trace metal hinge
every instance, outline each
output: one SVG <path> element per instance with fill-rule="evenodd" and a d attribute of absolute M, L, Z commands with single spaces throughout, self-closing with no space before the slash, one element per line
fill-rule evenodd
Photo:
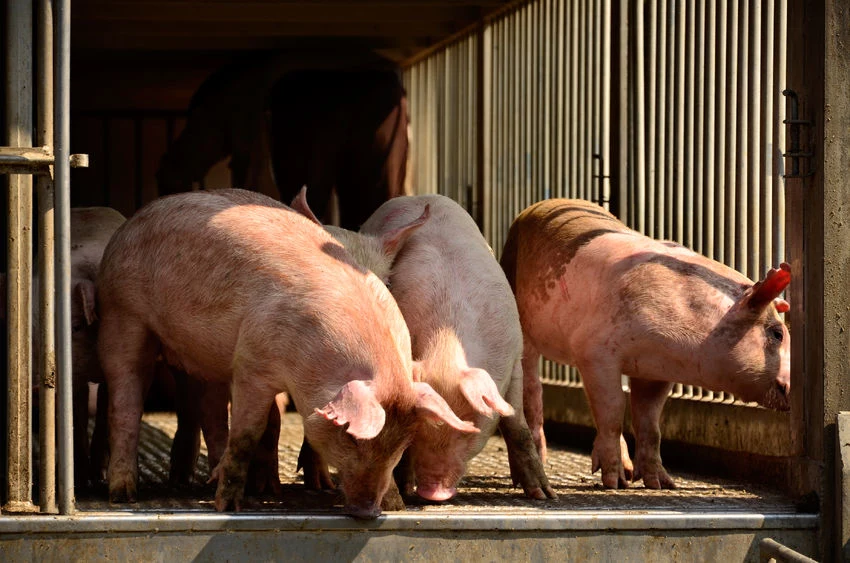
<path fill-rule="evenodd" d="M 783 153 L 781 156 L 791 158 L 791 172 L 782 176 L 786 178 L 804 178 L 814 175 L 814 170 L 811 159 L 814 154 L 812 150 L 803 151 L 800 142 L 800 130 L 802 125 L 810 128 L 814 125 L 813 121 L 799 118 L 798 97 L 795 91 L 791 90 L 783 90 L 782 94 L 789 98 L 790 104 L 790 118 L 783 120 L 784 124 L 790 125 L 790 143 L 789 152 Z M 801 173 L 800 168 L 800 160 L 803 158 L 808 159 L 806 173 Z"/>

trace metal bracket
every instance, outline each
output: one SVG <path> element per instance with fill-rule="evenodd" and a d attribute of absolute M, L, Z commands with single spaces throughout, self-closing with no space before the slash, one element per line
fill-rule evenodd
<path fill-rule="evenodd" d="M 49 167 L 54 165 L 55 160 L 51 147 L 43 147 L 24 148 L 14 147 L 0 147 L 0 174 L 50 174 Z M 89 164 L 88 154 L 72 154 L 69 158 L 71 167 L 80 168 L 87 168 Z"/>
<path fill-rule="evenodd" d="M 592 155 L 592 158 L 599 161 L 599 166 L 600 174 L 595 174 L 591 177 L 599 179 L 599 190 L 598 192 L 599 196 L 596 202 L 599 206 L 604 207 L 610 200 L 604 197 L 604 180 L 610 178 L 610 175 L 604 175 L 600 173 L 604 168 L 604 160 L 601 154 L 596 153 Z"/>
<path fill-rule="evenodd" d="M 810 159 L 814 155 L 813 151 L 803 151 L 800 145 L 800 130 L 801 126 L 811 127 L 814 125 L 813 121 L 799 118 L 798 97 L 795 91 L 786 89 L 781 93 L 790 99 L 790 118 L 783 120 L 783 124 L 790 125 L 790 148 L 789 152 L 783 153 L 782 156 L 791 158 L 791 173 L 782 175 L 785 178 L 802 178 L 809 177 L 814 175 L 814 170 L 809 159 L 807 169 L 805 173 L 800 173 L 800 159 L 805 158 Z"/>

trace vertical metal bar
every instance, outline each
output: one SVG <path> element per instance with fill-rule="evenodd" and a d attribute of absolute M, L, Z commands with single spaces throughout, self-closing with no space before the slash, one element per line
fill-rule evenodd
<path fill-rule="evenodd" d="M 609 202 L 611 198 L 610 190 L 611 164 L 614 156 L 611 152 L 611 61 L 612 56 L 611 41 L 611 0 L 602 0 L 601 13 L 601 80 L 601 122 L 600 126 L 602 159 L 600 173 L 602 177 L 600 185 L 602 201 L 606 202 L 605 207 L 610 208 Z"/>
<path fill-rule="evenodd" d="M 644 63 L 646 51 L 644 41 L 644 6 L 639 2 L 635 7 L 635 53 L 634 57 L 635 65 L 634 87 L 635 97 L 635 134 L 633 138 L 635 145 L 635 168 L 636 220 L 633 226 L 639 232 L 646 234 L 646 158 L 645 144 L 647 139 L 646 124 L 644 120 L 646 104 L 644 94 L 646 90 Z"/>
<path fill-rule="evenodd" d="M 72 406 L 71 326 L 70 279 L 70 167 L 69 163 L 70 125 L 70 0 L 54 0 L 55 32 L 54 40 L 55 52 L 54 107 L 55 137 L 56 241 L 57 309 L 57 352 L 58 390 L 59 483 L 58 492 L 59 510 L 62 515 L 74 512 Z"/>
<path fill-rule="evenodd" d="M 713 68 L 708 68 L 707 46 L 711 44 L 706 38 L 706 29 L 710 26 L 706 19 L 706 2 L 699 2 L 697 37 L 694 47 L 694 66 L 700 71 L 696 73 L 695 103 L 696 121 L 696 148 L 694 176 L 695 180 L 694 240 L 693 247 L 697 252 L 705 254 L 705 215 L 706 171 L 713 167 L 706 163 L 706 145 L 708 130 L 713 130 L 713 123 L 706 120 L 706 111 L 710 111 L 713 106 L 713 99 L 706 102 L 706 75 L 712 75 Z M 688 0 L 692 3 L 696 0 Z"/>
<path fill-rule="evenodd" d="M 773 190 L 776 222 L 774 224 L 774 255 L 773 264 L 777 265 L 786 259 L 785 228 L 786 224 L 784 162 L 781 156 L 785 151 L 785 132 L 783 128 L 778 126 L 775 136 L 776 144 L 773 159 L 775 167 Z M 776 124 L 782 124 L 786 117 L 786 106 L 782 92 L 785 88 L 787 83 L 787 65 L 788 9 L 787 0 L 778 0 L 777 9 L 778 28 L 776 42 L 778 50 L 777 56 L 776 86 L 774 93 L 777 111 Z"/>
<path fill-rule="evenodd" d="M 589 166 L 587 177 L 588 185 L 588 198 L 596 202 L 600 202 L 600 184 L 596 180 L 595 175 L 602 176 L 601 163 L 602 156 L 600 147 L 601 137 L 599 129 L 601 125 L 600 73 L 601 69 L 600 54 L 601 17 L 599 0 L 591 0 L 587 15 L 590 47 L 587 68 L 589 98 L 588 102 L 589 116 L 587 131 L 587 155 Z M 599 159 L 593 156 L 599 154 Z"/>
<path fill-rule="evenodd" d="M 39 293 L 39 324 L 41 348 L 38 352 L 39 393 L 39 505 L 42 512 L 56 512 L 56 404 L 55 340 L 54 195 L 52 176 L 40 174 L 37 178 L 39 242 L 38 263 Z M 38 67 L 37 86 L 37 145 L 52 147 L 54 143 L 53 70 L 53 17 L 51 0 L 39 0 L 37 10 L 39 40 L 37 46 Z"/>
<path fill-rule="evenodd" d="M 749 122 L 749 79 L 747 69 L 748 53 L 749 53 L 747 32 L 749 21 L 748 0 L 742 0 L 739 4 L 739 20 L 735 35 L 738 39 L 739 81 L 735 104 L 739 109 L 740 114 L 737 119 L 738 127 L 736 142 L 739 149 L 734 152 L 737 156 L 733 183 L 736 185 L 736 198 L 732 201 L 737 201 L 734 224 L 735 234 L 735 256 L 734 267 L 738 270 L 747 275 L 746 267 L 748 250 L 748 240 L 750 235 L 747 222 L 748 216 L 748 191 L 753 187 L 747 185 L 749 178 L 748 170 L 749 160 L 748 150 L 749 146 L 748 139 L 751 134 L 748 126 Z"/>
<path fill-rule="evenodd" d="M 649 82 L 648 86 L 649 96 L 647 112 L 647 126 L 644 134 L 647 135 L 647 160 L 649 167 L 647 174 L 646 201 L 646 226 L 647 230 L 644 234 L 655 237 L 656 233 L 655 218 L 655 195 L 657 191 L 657 169 L 656 158 L 657 136 L 656 126 L 657 122 L 657 88 L 658 82 L 657 75 L 658 11 L 657 0 L 650 0 L 649 4 L 650 10 L 650 24 L 649 51 L 647 57 L 649 64 Z"/>
<path fill-rule="evenodd" d="M 533 103 L 533 92 L 532 83 L 536 78 L 532 71 L 532 35 L 531 31 L 532 21 L 531 5 L 527 4 L 521 11 L 520 29 L 522 39 L 519 47 L 522 70 L 521 74 L 520 105 L 517 109 L 524 117 L 520 124 L 520 151 L 521 183 L 518 192 L 517 205 L 512 215 L 517 215 L 524 207 L 529 198 L 532 187 L 532 153 L 531 142 L 533 113 L 531 107 Z"/>
<path fill-rule="evenodd" d="M 675 69 L 668 88 L 671 103 L 668 112 L 668 134 L 673 153 L 669 158 L 667 174 L 668 194 L 665 206 L 668 237 L 682 243 L 684 230 L 683 220 L 684 212 L 683 198 L 684 194 L 683 180 L 685 156 L 684 136 L 685 122 L 685 99 L 684 92 L 685 70 L 684 62 L 685 50 L 685 10 L 684 3 L 676 3 L 671 6 L 668 18 L 668 31 L 675 40 L 676 50 L 671 49 L 669 59 L 671 69 Z"/>
<path fill-rule="evenodd" d="M 31 376 L 30 353 L 31 344 L 32 226 L 32 176 L 28 174 L 9 175 L 7 199 L 9 216 L 7 238 L 7 340 L 8 344 L 7 387 L 7 503 L 5 509 L 12 512 L 34 511 L 31 494 L 32 479 L 31 408 Z M 14 147 L 32 147 L 32 0 L 22 0 L 7 4 L 6 35 L 7 39 L 6 66 L 8 77 L 6 84 L 6 118 L 8 143 Z"/>
<path fill-rule="evenodd" d="M 764 75 L 765 90 L 763 96 L 764 109 L 763 120 L 764 128 L 762 149 L 763 163 L 763 177 L 760 183 L 763 198 L 760 205 L 761 221 L 761 260 L 757 271 L 761 273 L 767 270 L 773 258 L 773 231 L 776 218 L 773 215 L 773 206 L 774 164 L 773 151 L 776 145 L 774 137 L 774 123 L 781 123 L 775 119 L 774 93 L 776 88 L 774 69 L 775 61 L 775 5 L 774 0 L 765 0 L 765 20 Z"/>
<path fill-rule="evenodd" d="M 477 122 L 476 136 L 477 142 L 476 150 L 477 166 L 476 185 L 477 209 L 478 213 L 476 219 L 487 240 L 492 242 L 492 221 L 488 220 L 492 203 L 493 181 L 492 167 L 493 133 L 493 124 L 492 120 L 493 102 L 495 92 L 492 69 L 493 61 L 493 36 L 494 30 L 492 25 L 483 25 L 476 35 L 477 46 L 476 57 L 476 70 L 477 76 L 475 94 L 477 96 L 475 118 Z M 496 252 L 501 255 L 501 248 Z"/>
<path fill-rule="evenodd" d="M 579 72 L 579 2 L 574 0 L 571 4 L 570 18 L 571 40 L 569 51 L 570 65 L 568 73 L 570 86 L 569 91 L 569 98 L 570 110 L 568 119 L 570 130 L 569 140 L 567 150 L 567 161 L 570 167 L 570 182 L 568 188 L 570 197 L 579 197 L 578 188 L 580 179 L 578 175 L 578 165 L 580 156 L 577 151 L 579 128 L 578 82 Z"/>
<path fill-rule="evenodd" d="M 713 51 L 717 52 L 717 66 L 716 70 L 717 80 L 717 99 L 716 116 L 720 118 L 714 120 L 716 131 L 714 150 L 715 172 L 716 185 L 707 185 L 707 190 L 716 190 L 712 220 L 710 227 L 712 235 L 713 245 L 711 258 L 720 261 L 724 261 L 725 249 L 723 242 L 723 229 L 725 218 L 724 208 L 725 202 L 726 154 L 726 126 L 728 118 L 726 110 L 727 94 L 727 4 L 726 0 L 720 0 L 717 10 L 718 29 L 717 38 Z"/>
<path fill-rule="evenodd" d="M 750 121 L 749 132 L 750 136 L 749 165 L 749 189 L 747 206 L 748 212 L 747 224 L 751 239 L 745 251 L 746 263 L 746 272 L 751 278 L 760 276 L 761 237 L 760 210 L 762 193 L 760 184 L 762 176 L 761 159 L 761 138 L 760 134 L 762 93 L 761 84 L 761 0 L 753 0 L 747 3 L 752 5 L 752 23 L 744 28 L 744 33 L 748 35 L 750 44 L 750 61 L 749 70 L 752 74 L 747 98 L 750 104 L 749 115 Z"/>
<path fill-rule="evenodd" d="M 667 17 L 667 4 L 666 0 L 660 0 L 658 10 L 655 15 L 657 20 L 656 29 L 656 46 L 657 52 L 656 67 L 657 77 L 656 110 L 654 127 L 656 136 L 655 167 L 656 180 L 652 189 L 655 197 L 654 222 L 654 236 L 658 238 L 666 238 L 665 221 L 666 164 L 669 152 L 666 124 L 668 100 L 673 101 L 668 97 L 667 86 L 669 82 L 666 71 L 669 67 L 666 48 L 668 40 Z"/>
<path fill-rule="evenodd" d="M 617 7 L 617 43 L 618 48 L 617 57 L 617 113 L 616 120 L 618 132 L 616 144 L 618 148 L 617 155 L 617 185 L 612 187 L 611 192 L 615 187 L 617 191 L 616 201 L 618 217 L 626 223 L 628 215 L 626 209 L 631 207 L 628 203 L 628 187 L 630 182 L 629 147 L 633 136 L 629 134 L 630 130 L 629 117 L 629 29 L 628 18 L 629 2 L 618 0 Z"/>
<path fill-rule="evenodd" d="M 552 175 L 552 144 L 554 131 L 553 122 L 554 111 L 552 91 L 554 82 L 553 77 L 555 73 L 554 56 L 554 48 L 552 33 L 552 12 L 554 5 L 554 0 L 545 0 L 543 15 L 541 22 L 542 28 L 540 36 L 540 48 L 542 52 L 543 62 L 542 66 L 544 79 L 544 85 L 541 96 L 542 114 L 542 140 L 541 147 L 542 165 L 541 184 L 538 199 L 547 199 L 551 197 Z"/>
<path fill-rule="evenodd" d="M 738 140 L 737 136 L 740 131 L 738 119 L 738 25 L 739 4 L 737 0 L 730 0 L 729 5 L 730 20 L 728 30 L 728 57 L 727 61 L 728 79 L 727 88 L 721 91 L 728 93 L 727 108 L 725 122 L 727 129 L 727 135 L 725 147 L 725 168 L 724 172 L 726 195 L 724 206 L 725 220 L 722 227 L 724 239 L 724 250 L 723 261 L 734 268 L 737 260 L 735 243 L 737 234 L 736 227 L 737 176 L 740 171 L 737 167 L 739 162 L 738 145 Z"/>
<path fill-rule="evenodd" d="M 684 158 L 679 176 L 679 189 L 682 193 L 680 206 L 677 210 L 677 215 L 684 218 L 684 228 L 680 236 L 686 246 L 694 249 L 694 220 L 695 216 L 694 197 L 695 186 L 694 161 L 695 147 L 701 137 L 694 131 L 695 119 L 695 101 L 699 95 L 694 86 L 695 81 L 694 70 L 696 66 L 694 48 L 697 22 L 695 18 L 695 0 L 687 0 L 687 4 L 681 11 L 679 26 L 682 37 L 680 45 L 680 71 L 683 75 L 679 87 L 679 102 L 682 107 L 680 118 L 682 124 L 679 142 L 684 154 Z M 677 224 L 677 229 L 682 227 L 681 218 Z M 691 94 L 685 97 L 685 91 Z"/>

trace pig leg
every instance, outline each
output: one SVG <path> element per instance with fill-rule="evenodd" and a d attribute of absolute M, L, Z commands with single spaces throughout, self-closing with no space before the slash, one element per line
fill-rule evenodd
<path fill-rule="evenodd" d="M 621 387 L 619 370 L 616 366 L 599 363 L 584 363 L 577 360 L 577 366 L 581 374 L 584 387 L 591 409 L 597 431 L 592 454 L 592 472 L 602 468 L 602 481 L 606 488 L 627 488 L 630 484 L 626 477 L 622 459 L 621 443 L 623 420 L 625 408 L 625 397 Z"/>
<path fill-rule="evenodd" d="M 541 500 L 557 497 L 549 483 L 529 429 L 522 411 L 518 409 L 513 416 L 501 417 L 499 424 L 499 428 L 506 443 L 511 474 L 514 486 L 521 485 L 527 497 Z M 521 362 L 517 360 L 505 400 L 510 404 L 519 404 L 523 393 L 523 379 Z"/>
<path fill-rule="evenodd" d="M 107 464 L 108 448 L 108 420 L 107 416 L 108 408 L 108 392 L 106 383 L 100 383 L 97 387 L 97 404 L 95 418 L 95 423 L 92 435 L 90 447 L 89 479 L 91 483 L 99 483 L 103 478 L 105 469 Z"/>
<path fill-rule="evenodd" d="M 324 461 L 319 453 L 312 448 L 305 437 L 303 440 L 301 449 L 299 453 L 296 470 L 304 468 L 304 479 L 305 487 L 309 490 L 335 490 L 336 486 L 332 479 L 327 465 Z"/>
<path fill-rule="evenodd" d="M 109 402 L 108 414 L 110 459 L 108 473 L 110 502 L 136 502 L 138 466 L 137 460 L 140 425 L 145 395 L 152 382 L 154 362 L 156 358 L 158 343 L 155 337 L 145 326 L 125 317 L 111 316 L 103 319 L 100 331 L 99 350 L 103 369 L 108 386 Z"/>
<path fill-rule="evenodd" d="M 72 407 L 74 450 L 74 473 L 75 487 L 85 487 L 89 476 L 89 446 L 88 433 L 89 389 L 88 382 L 85 378 L 75 377 L 72 384 Z"/>
<path fill-rule="evenodd" d="M 538 370 L 540 355 L 527 336 L 524 334 L 524 342 L 522 363 L 523 377 L 523 409 L 525 418 L 533 440 L 538 452 L 540 462 L 545 466 L 547 459 L 546 441 L 543 428 L 542 384 L 539 377 Z"/>
<path fill-rule="evenodd" d="M 228 444 L 220 463 L 213 469 L 210 481 L 218 481 L 215 503 L 216 509 L 221 512 L 232 507 L 239 512 L 244 494 L 249 464 L 267 426 L 269 410 L 275 407 L 274 398 L 279 389 L 274 389 L 266 382 L 272 378 L 258 370 L 247 369 L 245 365 L 236 365 L 234 372 L 231 403 L 231 426 Z M 240 347 L 237 343 L 237 358 Z"/>
<path fill-rule="evenodd" d="M 625 439 L 621 434 L 620 438 L 621 456 L 624 469 L 625 476 L 628 481 L 634 481 L 634 466 L 632 461 L 629 455 L 628 446 Z"/>
<path fill-rule="evenodd" d="M 209 467 L 211 471 L 218 465 L 222 458 L 228 442 L 228 404 L 230 397 L 229 384 L 202 380 L 190 376 L 189 381 L 195 399 L 200 405 L 200 420 L 201 428 L 207 448 Z"/>
<path fill-rule="evenodd" d="M 643 478 L 645 487 L 653 489 L 663 488 L 668 489 L 675 488 L 675 484 L 662 466 L 660 451 L 661 436 L 659 423 L 662 410 L 673 384 L 668 382 L 642 380 L 632 378 L 631 383 L 631 399 L 632 421 L 636 439 L 635 464 L 635 479 Z"/>
<path fill-rule="evenodd" d="M 200 449 L 200 408 L 201 404 L 191 392 L 188 375 L 178 370 L 172 370 L 176 387 L 176 402 L 175 407 L 177 418 L 177 429 L 172 443 L 169 482 L 172 486 L 187 486 L 191 483 Z"/>
<path fill-rule="evenodd" d="M 247 480 L 248 492 L 254 494 L 260 494 L 268 492 L 276 496 L 281 493 L 281 485 L 279 475 L 278 452 L 278 445 L 281 425 L 280 412 L 276 399 L 269 412 L 267 425 L 249 467 Z"/>

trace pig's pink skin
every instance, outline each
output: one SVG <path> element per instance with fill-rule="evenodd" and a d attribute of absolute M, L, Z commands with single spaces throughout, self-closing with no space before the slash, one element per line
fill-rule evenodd
<path fill-rule="evenodd" d="M 541 387 L 535 370 L 540 355 L 579 368 L 597 428 L 592 465 L 602 468 L 603 483 L 609 487 L 627 486 L 628 455 L 620 442 L 625 401 L 619 374 L 630 375 L 633 425 L 637 441 L 634 479 L 642 478 L 648 488 L 670 488 L 675 486 L 661 464 L 659 417 L 673 381 L 732 393 L 741 398 L 780 410 L 789 409 L 790 373 L 790 336 L 771 301 L 757 308 L 746 303 L 753 282 L 734 270 L 673 243 L 653 240 L 630 230 L 599 206 L 580 200 L 548 200 L 529 207 L 519 215 L 511 226 L 501 263 L 515 292 L 524 334 L 525 411 L 540 448 L 544 452 Z"/>
<path fill-rule="evenodd" d="M 506 279 L 484 238 L 467 212 L 451 199 L 437 195 L 396 197 L 383 204 L 360 229 L 366 235 L 380 235 L 406 224 L 422 214 L 427 205 L 430 209 L 430 219 L 408 237 L 393 264 L 391 290 L 410 329 L 414 358 L 422 362 L 421 377 L 439 393 L 463 420 L 472 420 L 481 431 L 478 435 L 461 434 L 447 427 L 422 426 L 409 450 L 419 495 L 432 500 L 444 500 L 454 495 L 457 483 L 465 475 L 467 462 L 481 450 L 498 425 L 507 443 L 511 473 L 515 484 L 520 484 L 528 496 L 539 499 L 555 496 L 533 444 L 522 410 L 522 338 L 515 302 Z M 478 393 L 476 408 L 464 393 L 462 383 L 468 375 Z"/>
<path fill-rule="evenodd" d="M 137 473 L 136 457 L 143 390 L 149 380 L 152 364 L 160 350 L 194 376 L 221 383 L 232 381 L 232 421 L 227 450 L 213 473 L 218 482 L 216 509 L 240 508 L 249 458 L 260 439 L 276 394 L 287 390 L 304 419 L 305 435 L 323 458 L 338 468 L 348 512 L 359 517 L 375 517 L 393 468 L 425 415 L 462 428 L 466 427 L 430 389 L 413 384 L 409 334 L 395 302 L 377 278 L 354 263 L 344 249 L 324 231 L 291 210 L 267 204 L 267 197 L 234 189 L 226 196 L 216 192 L 195 192 L 161 198 L 141 210 L 116 233 L 105 252 L 100 272 L 101 322 L 99 350 L 109 389 L 110 448 L 109 487 L 113 501 L 131 500 L 135 498 Z M 357 439 L 322 413 L 352 380 L 362 380 L 387 417 L 374 438 Z"/>

